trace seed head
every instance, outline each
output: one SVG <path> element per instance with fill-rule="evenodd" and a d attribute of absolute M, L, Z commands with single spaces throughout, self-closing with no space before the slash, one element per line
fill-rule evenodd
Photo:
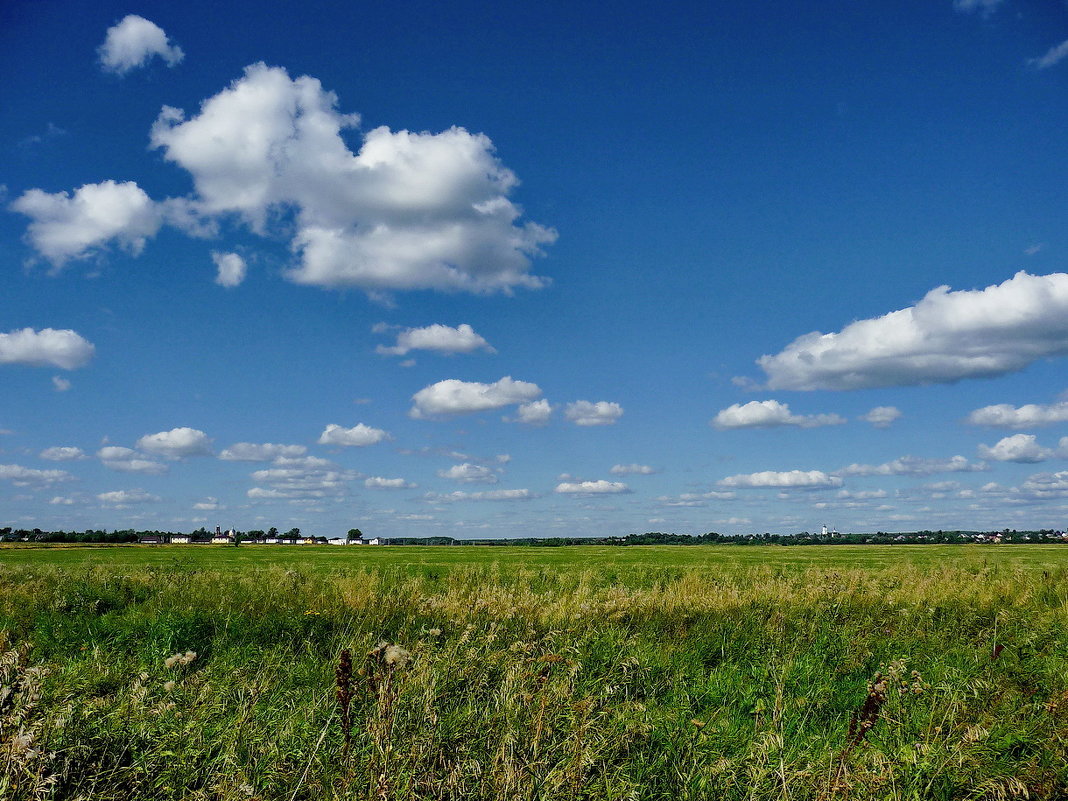
<path fill-rule="evenodd" d="M 385 663 L 390 666 L 396 668 L 403 667 L 410 659 L 410 653 L 402 647 L 397 645 L 389 645 L 385 650 L 383 658 Z"/>

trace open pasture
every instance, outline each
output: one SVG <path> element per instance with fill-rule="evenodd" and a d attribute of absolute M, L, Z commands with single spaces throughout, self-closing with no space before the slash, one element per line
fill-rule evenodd
<path fill-rule="evenodd" d="M 129 546 L 0 549 L 0 797 L 15 799 L 859 799 L 1061 798 L 1068 794 L 1068 549 L 1055 546 L 520 548 Z"/>
<path fill-rule="evenodd" d="M 547 568 L 572 573 L 590 570 L 621 576 L 666 570 L 732 572 L 759 567 L 775 570 L 826 569 L 874 569 L 905 566 L 940 567 L 951 564 L 970 570 L 1011 568 L 1049 570 L 1068 565 L 1068 547 L 1057 545 L 998 546 L 978 544 L 964 546 L 888 545 L 796 547 L 764 546 L 583 546 L 579 547 L 363 546 L 301 546 L 245 545 L 237 547 L 210 545 L 56 545 L 52 546 L 0 545 L 0 565 L 51 565 L 69 568 L 108 567 L 112 568 L 213 569 L 224 570 L 281 566 L 317 572 L 356 569 L 397 569 L 414 573 L 426 570 L 447 570 L 456 566 L 496 565 L 502 570 Z"/>

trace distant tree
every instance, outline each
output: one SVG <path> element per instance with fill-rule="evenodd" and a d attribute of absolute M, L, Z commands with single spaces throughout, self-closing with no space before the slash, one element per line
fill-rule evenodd
<path fill-rule="evenodd" d="M 348 531 L 348 539 L 351 540 L 358 539 L 362 539 L 363 535 L 359 528 L 353 528 Z"/>
<path fill-rule="evenodd" d="M 298 527 L 294 527 L 285 533 L 286 538 L 292 538 L 294 539 L 299 537 L 301 533 L 300 529 Z"/>
<path fill-rule="evenodd" d="M 272 526 L 268 531 L 267 534 L 268 537 L 275 538 L 277 537 L 279 532 L 277 528 Z"/>

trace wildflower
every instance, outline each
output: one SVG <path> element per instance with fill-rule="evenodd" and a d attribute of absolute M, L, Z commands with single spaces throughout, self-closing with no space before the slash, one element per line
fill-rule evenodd
<path fill-rule="evenodd" d="M 166 668 L 172 668 L 176 666 L 186 666 L 192 663 L 197 657 L 196 652 L 190 650 L 183 653 L 177 653 L 164 660 L 164 664 Z"/>
<path fill-rule="evenodd" d="M 397 645 L 389 645 L 385 650 L 383 658 L 386 665 L 396 668 L 403 667 L 410 660 L 410 655 L 408 651 L 402 647 Z"/>
<path fill-rule="evenodd" d="M 432 636 L 437 637 L 441 636 L 442 632 L 441 628 L 431 628 L 428 633 Z"/>
<path fill-rule="evenodd" d="M 168 692 L 172 691 L 176 686 L 176 681 L 168 681 L 163 684 L 163 689 Z"/>

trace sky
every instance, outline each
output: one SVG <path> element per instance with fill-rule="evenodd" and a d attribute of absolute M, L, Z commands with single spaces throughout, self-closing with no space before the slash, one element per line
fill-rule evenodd
<path fill-rule="evenodd" d="M 0 427 L 0 526 L 52 529 L 297 528 L 316 535 L 499 537 L 624 535 L 632 532 L 725 533 L 1068 527 L 1068 4 L 1018 0 L 620 4 L 575 3 L 97 2 L 14 0 L 0 5 Z"/>

